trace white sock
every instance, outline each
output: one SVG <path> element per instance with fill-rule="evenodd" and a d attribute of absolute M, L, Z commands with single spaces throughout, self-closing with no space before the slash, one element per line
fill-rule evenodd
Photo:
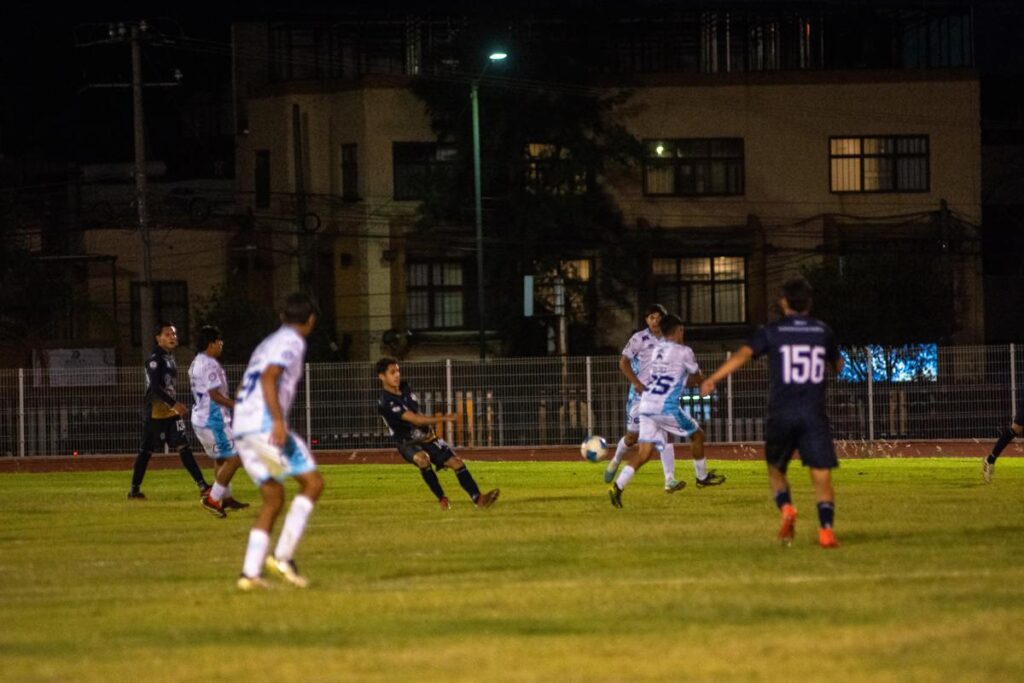
<path fill-rule="evenodd" d="M 621 437 L 618 443 L 613 457 L 611 463 L 616 466 L 620 464 L 626 452 L 628 451 L 629 447 L 626 443 L 625 437 Z"/>
<path fill-rule="evenodd" d="M 267 532 L 259 529 L 252 529 L 250 533 L 243 566 L 243 574 L 248 577 L 256 577 L 260 575 L 262 567 L 269 545 L 269 536 Z"/>
<path fill-rule="evenodd" d="M 707 465 L 706 458 L 702 458 L 700 459 L 694 459 L 693 463 L 695 474 L 697 479 L 702 480 L 707 477 Z"/>
<path fill-rule="evenodd" d="M 667 442 L 661 450 L 660 455 L 666 484 L 675 480 L 675 444 Z"/>
<path fill-rule="evenodd" d="M 297 545 L 302 536 L 309 516 L 314 506 L 314 502 L 309 498 L 303 495 L 299 495 L 294 498 L 287 516 L 274 553 L 275 558 L 281 560 L 288 560 L 292 559 Z"/>
<path fill-rule="evenodd" d="M 631 466 L 627 464 L 621 471 L 616 481 L 616 484 L 620 490 L 624 490 L 632 479 L 635 473 L 635 469 Z"/>
<path fill-rule="evenodd" d="M 209 495 L 210 499 L 215 502 L 219 502 L 225 498 L 227 492 L 227 488 L 218 483 L 215 482 Z"/>

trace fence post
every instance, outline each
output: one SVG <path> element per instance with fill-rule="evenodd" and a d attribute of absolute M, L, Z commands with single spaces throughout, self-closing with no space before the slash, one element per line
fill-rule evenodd
<path fill-rule="evenodd" d="M 1011 380 L 1010 384 L 1011 392 L 1011 415 L 1017 415 L 1017 396 L 1016 373 L 1016 365 L 1015 346 L 1012 342 L 1010 345 L 1010 376 Z"/>
<path fill-rule="evenodd" d="M 866 348 L 867 359 L 866 361 L 867 375 L 868 407 L 868 440 L 872 442 L 875 440 L 873 400 L 873 362 L 870 348 Z"/>
<path fill-rule="evenodd" d="M 26 444 L 25 425 L 25 399 L 24 376 L 24 368 L 18 368 L 18 453 L 20 457 L 24 457 Z"/>
<path fill-rule="evenodd" d="M 593 397 L 592 390 L 592 360 L 590 356 L 586 356 L 586 398 L 587 414 L 586 418 L 587 424 L 587 432 L 588 436 L 594 433 L 593 420 L 594 414 L 592 404 Z"/>
<path fill-rule="evenodd" d="M 311 401 L 310 370 L 310 364 L 305 362 L 305 407 L 306 429 L 306 438 L 307 444 L 312 450 L 311 415 Z"/>
<path fill-rule="evenodd" d="M 453 399 L 453 382 L 452 361 L 450 358 L 445 360 L 446 376 L 446 413 L 450 414 L 454 412 Z M 454 428 L 453 423 L 447 422 L 444 428 L 446 433 L 445 436 L 450 443 L 455 443 L 455 435 L 453 431 Z"/>
<path fill-rule="evenodd" d="M 726 395 L 727 397 L 727 412 L 726 435 L 726 441 L 731 443 L 734 439 L 733 412 L 733 378 L 731 372 L 727 379 Z M 726 362 L 730 359 L 732 354 L 731 351 L 726 351 Z"/>

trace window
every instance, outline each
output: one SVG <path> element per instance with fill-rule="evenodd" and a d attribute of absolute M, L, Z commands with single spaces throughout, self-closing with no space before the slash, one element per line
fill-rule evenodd
<path fill-rule="evenodd" d="M 535 300 L 548 311 L 557 314 L 559 293 L 563 294 L 565 313 L 571 322 L 587 323 L 592 321 L 593 304 L 594 294 L 591 276 L 592 272 L 591 259 L 578 259 L 561 261 L 558 269 L 554 269 L 538 278 L 535 293 Z M 562 277 L 562 292 L 559 292 L 557 277 Z"/>
<path fill-rule="evenodd" d="M 655 300 L 662 304 L 671 312 L 677 312 L 686 324 L 736 324 L 746 322 L 745 282 L 746 278 L 746 262 L 743 256 L 714 256 L 707 257 L 657 258 L 653 260 L 654 290 Z"/>
<path fill-rule="evenodd" d="M 260 209 L 265 209 L 270 207 L 271 186 L 270 177 L 270 154 L 269 150 L 257 150 L 255 154 L 254 177 L 255 208 Z"/>
<path fill-rule="evenodd" d="M 464 327 L 463 263 L 437 260 L 436 262 L 410 262 L 408 266 L 406 318 L 409 329 L 421 330 L 440 329 L 455 329 Z"/>
<path fill-rule="evenodd" d="M 525 181 L 525 188 L 528 192 L 536 194 L 544 193 L 553 194 L 581 194 L 586 192 L 587 186 L 586 173 L 576 167 L 570 159 L 569 150 L 549 143 L 531 143 L 526 146 L 525 155 L 526 162 Z"/>
<path fill-rule="evenodd" d="M 832 193 L 861 192 L 928 192 L 930 183 L 929 172 L 929 138 L 925 136 L 886 136 L 882 137 L 830 137 L 830 185 Z"/>
<path fill-rule="evenodd" d="M 152 286 L 153 308 L 154 313 L 153 321 L 168 320 L 176 326 L 180 345 L 186 345 L 190 343 L 189 308 L 187 283 L 183 281 L 153 281 Z M 131 307 L 131 337 L 133 346 L 140 346 L 142 338 L 140 329 L 141 319 L 141 282 L 132 282 L 130 291 Z M 146 345 L 152 345 L 152 331 L 146 331 Z"/>
<path fill-rule="evenodd" d="M 358 182 L 358 169 L 357 144 L 347 144 L 341 146 L 341 190 L 342 198 L 347 201 L 354 201 L 359 199 Z"/>
<path fill-rule="evenodd" d="M 744 194 L 744 147 L 742 138 L 712 138 L 704 139 L 653 140 L 644 142 L 646 147 L 644 169 L 644 194 L 650 196 L 695 196 L 740 195 Z"/>
<path fill-rule="evenodd" d="M 422 200 L 426 198 L 431 188 L 453 180 L 456 168 L 457 149 L 452 145 L 410 142 L 401 143 L 397 142 L 393 144 L 394 200 Z"/>

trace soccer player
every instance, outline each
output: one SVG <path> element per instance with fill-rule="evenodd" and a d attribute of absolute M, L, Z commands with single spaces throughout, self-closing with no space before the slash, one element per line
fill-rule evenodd
<path fill-rule="evenodd" d="M 153 450 L 166 445 L 177 452 L 183 465 L 199 488 L 201 497 L 205 496 L 210 487 L 195 459 L 186 436 L 184 416 L 188 411 L 187 407 L 176 399 L 176 383 L 177 367 L 173 352 L 178 345 L 177 329 L 172 322 L 160 321 L 155 325 L 154 336 L 156 347 L 145 363 L 148 384 L 144 399 L 145 414 L 140 449 L 134 462 L 129 499 L 145 500 L 141 487 Z"/>
<path fill-rule="evenodd" d="M 991 483 L 996 461 L 1004 449 L 1014 438 L 1018 438 L 1024 435 L 1024 391 L 1022 391 L 1018 405 L 1017 411 L 1010 425 L 1001 432 L 990 454 L 983 459 L 982 468 L 982 478 L 985 483 Z"/>
<path fill-rule="evenodd" d="M 193 429 L 205 452 L 215 463 L 215 481 L 209 493 L 201 498 L 202 506 L 218 517 L 225 518 L 227 510 L 248 508 L 249 504 L 239 502 L 232 497 L 230 483 L 240 465 L 231 430 L 231 412 L 236 402 L 227 396 L 229 392 L 226 375 L 218 360 L 223 350 L 224 343 L 220 330 L 213 326 L 202 326 L 197 336 L 197 353 L 189 368 L 190 383 L 194 400 L 191 416 Z"/>
<path fill-rule="evenodd" d="M 692 438 L 693 460 L 698 487 L 721 485 L 726 477 L 708 470 L 704 451 L 704 434 L 699 425 L 680 405 L 682 388 L 697 386 L 703 379 L 691 347 L 683 345 L 684 331 L 682 321 L 675 315 L 665 315 L 659 322 L 664 337 L 654 349 L 649 366 L 649 380 L 639 402 L 639 451 L 631 455 L 628 462 L 609 489 L 612 506 L 622 508 L 621 496 L 637 470 L 650 459 L 655 450 L 673 452 L 673 446 L 668 439 L 669 434 Z M 666 484 L 666 491 L 670 493 L 683 489 L 686 482 L 673 480 Z"/>
<path fill-rule="evenodd" d="M 662 338 L 661 321 L 668 313 L 662 304 L 654 303 L 647 307 L 645 314 L 646 328 L 635 333 L 630 337 L 619 358 L 619 369 L 630 383 L 626 404 L 626 432 L 618 443 L 614 454 L 606 467 L 603 480 L 608 484 L 612 482 L 627 451 L 637 443 L 639 431 L 639 408 L 642 394 L 646 389 L 650 379 L 650 363 L 654 349 Z M 676 484 L 674 476 L 675 468 L 674 446 L 670 444 L 660 452 L 665 478 L 665 489 L 669 493 Z"/>
<path fill-rule="evenodd" d="M 449 422 L 458 419 L 455 413 L 445 414 L 439 418 L 424 415 L 419 412 L 418 398 L 412 391 L 408 383 L 402 381 L 399 363 L 394 357 L 383 357 L 376 364 L 375 369 L 382 388 L 377 408 L 396 444 L 401 457 L 418 468 L 425 483 L 438 500 L 441 510 L 446 511 L 451 507 L 435 471 L 430 468 L 432 463 L 438 472 L 448 467 L 453 470 L 459 483 L 479 509 L 490 507 L 498 498 L 501 490 L 495 489 L 482 494 L 465 464 L 444 440 L 435 433 L 433 426 L 439 420 Z"/>
<path fill-rule="evenodd" d="M 293 558 L 310 514 L 324 487 L 323 479 L 308 447 L 302 439 L 288 428 L 288 417 L 303 370 L 306 340 L 317 322 L 317 311 L 311 299 L 305 294 L 297 293 L 287 297 L 281 316 L 282 326 L 258 345 L 251 356 L 235 400 L 234 421 L 238 452 L 243 466 L 261 492 L 262 505 L 250 532 L 241 575 L 237 582 L 239 589 L 247 591 L 269 587 L 261 574 L 262 567 L 300 589 L 308 586 L 308 580 L 300 574 Z M 292 502 L 273 554 L 268 556 L 270 536 L 285 499 L 283 480 L 292 476 L 298 483 L 300 490 Z"/>
<path fill-rule="evenodd" d="M 820 529 L 818 539 L 823 548 L 835 548 L 839 546 L 833 531 L 835 508 L 831 472 L 838 464 L 825 407 L 826 390 L 825 377 L 827 364 L 838 374 L 842 371 L 843 363 L 832 330 L 823 322 L 809 315 L 812 302 L 812 289 L 804 279 L 798 278 L 785 282 L 779 303 L 784 315 L 780 320 L 760 327 L 745 344 L 700 385 L 701 396 L 710 394 L 717 383 L 754 358 L 768 353 L 769 373 L 768 413 L 765 434 L 765 454 L 770 485 L 782 517 L 778 538 L 788 546 L 794 537 L 797 512 L 792 503 L 786 472 L 794 450 L 799 450 L 803 465 L 808 468 L 815 491 Z"/>

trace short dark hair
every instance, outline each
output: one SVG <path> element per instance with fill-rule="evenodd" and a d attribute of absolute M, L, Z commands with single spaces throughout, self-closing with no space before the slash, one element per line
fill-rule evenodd
<path fill-rule="evenodd" d="M 319 314 L 318 308 L 309 295 L 301 292 L 297 292 L 289 295 L 285 300 L 281 315 L 283 322 L 300 325 L 306 323 L 310 316 L 315 314 Z"/>
<path fill-rule="evenodd" d="M 176 327 L 172 322 L 165 320 L 159 320 L 154 323 L 153 330 L 153 336 L 154 338 L 160 335 L 166 327 Z"/>
<path fill-rule="evenodd" d="M 782 287 L 782 294 L 791 309 L 802 313 L 810 310 L 813 292 L 811 285 L 804 278 L 800 277 L 791 279 L 785 282 Z"/>
<path fill-rule="evenodd" d="M 208 325 L 203 325 L 200 329 L 197 335 L 196 342 L 197 351 L 202 352 L 206 350 L 209 345 L 223 338 L 220 330 L 216 326 Z"/>
<path fill-rule="evenodd" d="M 395 357 L 385 356 L 378 360 L 375 365 L 376 374 L 379 375 L 385 373 L 391 365 L 398 365 L 399 361 Z"/>
<path fill-rule="evenodd" d="M 663 318 L 668 315 L 667 309 L 659 303 L 651 303 L 646 308 L 644 316 L 645 318 L 651 314 L 656 312 L 660 314 Z"/>
<path fill-rule="evenodd" d="M 662 319 L 660 325 L 661 331 L 663 336 L 667 336 L 683 326 L 683 321 L 678 316 L 671 314 L 667 314 Z"/>

